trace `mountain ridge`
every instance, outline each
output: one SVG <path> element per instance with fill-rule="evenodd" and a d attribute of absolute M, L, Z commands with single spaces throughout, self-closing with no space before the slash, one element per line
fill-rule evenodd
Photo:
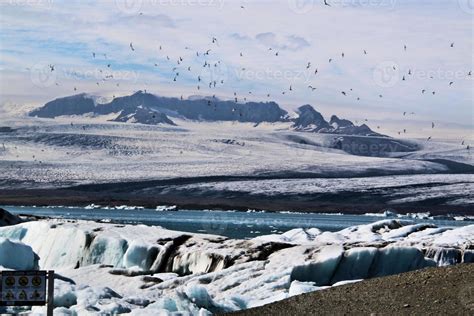
<path fill-rule="evenodd" d="M 93 113 L 99 115 L 106 115 L 114 113 L 118 113 L 116 118 L 110 121 L 154 125 L 161 124 L 176 125 L 171 118 L 176 118 L 201 121 L 234 121 L 255 123 L 257 125 L 263 122 L 292 122 L 291 129 L 304 132 L 343 134 L 365 136 L 385 136 L 373 131 L 365 124 L 358 126 L 345 119 L 341 119 L 332 114 L 330 121 L 326 121 L 321 113 L 314 109 L 313 105 L 307 104 L 299 107 L 296 112 L 299 115 L 295 118 L 290 118 L 287 111 L 283 109 L 275 102 L 253 102 L 239 103 L 228 100 L 222 100 L 215 97 L 195 97 L 186 99 L 160 96 L 148 93 L 140 90 L 130 95 L 115 98 L 107 103 L 98 103 L 94 97 L 85 93 L 54 99 L 43 106 L 30 112 L 29 115 L 45 118 L 53 118 L 66 115 L 83 115 L 87 113 Z"/>

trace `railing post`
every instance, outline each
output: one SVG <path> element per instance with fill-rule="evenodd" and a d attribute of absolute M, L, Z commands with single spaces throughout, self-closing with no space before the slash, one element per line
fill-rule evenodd
<path fill-rule="evenodd" d="M 53 316 L 54 302 L 54 271 L 50 269 L 47 273 L 48 284 L 47 293 L 47 316 Z"/>

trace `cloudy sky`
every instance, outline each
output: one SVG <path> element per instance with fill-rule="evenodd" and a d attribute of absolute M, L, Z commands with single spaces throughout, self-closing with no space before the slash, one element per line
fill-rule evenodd
<path fill-rule="evenodd" d="M 473 27 L 474 5 L 472 0 L 327 0 L 332 6 L 325 6 L 322 0 L 274 0 L 270 1 L 208 0 L 106 0 L 102 1 L 18 0 L 3 0 L 0 5 L 0 106 L 6 111 L 41 105 L 54 98 L 84 92 L 109 98 L 142 90 L 165 96 L 217 95 L 222 98 L 234 98 L 234 91 L 241 100 L 273 100 L 289 111 L 303 104 L 311 104 L 328 117 L 334 114 L 354 120 L 368 119 L 371 126 L 380 125 L 383 131 L 393 135 L 400 129 L 407 128 L 407 137 L 423 137 L 433 134 L 439 137 L 472 137 L 473 113 L 473 77 L 467 75 L 473 68 Z M 431 131 L 431 121 L 437 122 L 438 131 Z M 207 85 L 214 80 L 216 88 Z M 404 117 L 403 112 L 416 112 Z M 317 90 L 308 89 L 309 84 Z M 52 73 L 49 65 L 55 66 Z"/>

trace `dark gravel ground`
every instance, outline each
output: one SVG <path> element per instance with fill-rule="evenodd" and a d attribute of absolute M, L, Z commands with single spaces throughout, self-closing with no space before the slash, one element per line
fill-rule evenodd
<path fill-rule="evenodd" d="M 430 268 L 392 276 L 373 279 L 297 296 L 260 307 L 246 310 L 231 315 L 256 315 L 260 316 L 271 315 L 387 315 L 474 315 L 474 264 L 462 264 L 455 266 L 436 268 Z"/>

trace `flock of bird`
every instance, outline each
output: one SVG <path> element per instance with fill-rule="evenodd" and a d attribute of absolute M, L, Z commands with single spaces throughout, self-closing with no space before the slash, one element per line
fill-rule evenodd
<path fill-rule="evenodd" d="M 195 64 L 196 60 L 201 61 L 202 65 L 198 71 L 199 75 L 193 74 L 192 64 L 186 64 L 185 59 L 181 55 L 177 58 L 172 58 L 168 55 L 163 54 L 163 60 L 166 56 L 166 65 L 160 65 L 154 62 L 153 66 L 162 68 L 171 67 L 171 73 L 170 78 L 171 82 L 177 82 L 182 75 L 182 72 L 187 72 L 189 77 L 195 76 L 196 84 L 196 89 L 199 91 L 203 87 L 211 89 L 224 85 L 224 79 L 212 78 L 205 83 L 201 75 L 206 73 L 203 69 L 208 70 L 210 74 L 214 71 L 210 68 L 218 69 L 221 64 L 220 60 L 216 62 L 210 62 L 214 51 L 219 45 L 219 40 L 214 36 L 212 36 L 209 43 L 209 47 L 202 51 L 195 51 L 196 58 L 192 60 Z M 233 101 L 237 103 L 243 101 L 247 101 L 247 96 L 255 93 L 253 91 L 249 91 L 243 95 L 239 95 L 235 90 L 233 93 Z M 320 68 L 314 66 L 312 62 L 308 61 L 305 67 L 306 71 L 311 71 L 316 77 L 320 72 Z M 414 75 L 414 71 L 410 68 L 407 72 L 402 75 L 402 81 L 407 81 L 410 77 Z M 351 88 L 347 90 L 341 90 L 340 93 L 345 97 L 350 97 L 354 95 L 354 90 Z M 270 46 L 267 52 L 276 57 L 280 57 L 280 52 L 276 49 Z M 282 96 L 295 91 L 293 85 L 289 84 L 287 89 L 281 92 Z M 104 82 L 113 78 L 113 74 L 107 74 L 102 70 L 98 70 L 105 75 L 101 81 Z M 133 42 L 129 42 L 129 48 L 132 54 L 137 54 L 138 52 Z M 429 91 L 426 89 L 422 89 L 421 94 L 427 94 L 436 95 L 436 91 Z M 208 101 L 208 106 L 214 106 L 216 111 L 217 102 Z M 312 91 L 319 89 L 313 85 L 309 85 L 306 87 Z M 407 128 L 397 131 L 399 135 L 407 133 Z M 408 112 L 404 111 L 403 117 L 416 114 L 413 112 Z M 360 54 L 369 55 L 368 49 L 362 49 Z M 335 57 L 328 59 L 328 63 L 333 63 L 337 62 Z M 92 51 L 92 59 L 98 58 L 98 54 Z M 49 65 L 50 71 L 55 71 L 55 65 Z M 406 44 L 402 48 L 405 53 L 409 50 Z M 465 73 L 468 78 L 472 76 L 471 70 Z M 456 47 L 454 42 L 447 46 L 453 49 Z M 339 57 L 343 59 L 347 56 L 343 51 Z M 454 85 L 454 80 L 446 84 L 450 87 Z M 242 50 L 239 54 L 240 59 L 244 57 L 244 53 Z M 358 96 L 354 96 L 355 102 L 362 99 Z M 160 44 L 158 49 L 160 53 L 164 50 Z M 107 62 L 106 67 L 111 69 L 111 63 Z M 436 125 L 433 121 L 430 128 L 434 129 Z M 107 60 L 107 54 L 101 53 L 105 60 Z M 393 71 L 401 71 L 395 66 L 393 66 Z M 330 6 L 327 0 L 323 0 L 325 5 Z M 267 98 L 271 97 L 271 93 L 265 93 Z M 378 98 L 384 98 L 383 94 L 378 94 Z M 431 141 L 432 136 L 429 136 L 426 141 Z M 101 82 L 97 81 L 95 85 L 100 86 Z M 191 50 L 191 47 L 185 47 L 185 50 Z M 245 66 L 240 69 L 245 72 Z M 212 98 L 217 99 L 214 93 Z M 242 5 L 240 9 L 246 9 Z M 432 75 L 429 79 L 435 79 Z M 115 86 L 120 87 L 119 82 Z M 77 91 L 76 86 L 73 91 Z M 368 118 L 364 120 L 368 123 Z M 464 145 L 465 141 L 460 142 Z M 376 129 L 380 129 L 379 125 Z M 469 145 L 465 148 L 469 149 Z M 143 16 L 143 13 L 138 14 Z"/>

